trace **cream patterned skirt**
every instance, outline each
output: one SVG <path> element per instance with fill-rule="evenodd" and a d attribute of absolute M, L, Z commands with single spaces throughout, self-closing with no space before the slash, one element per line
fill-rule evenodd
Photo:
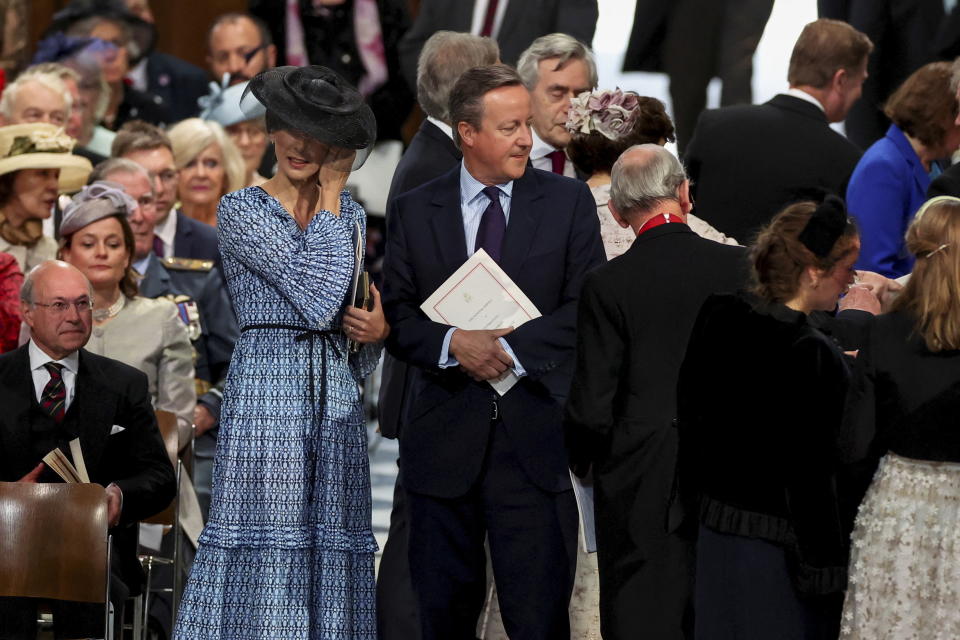
<path fill-rule="evenodd" d="M 844 604 L 840 638 L 844 639 L 873 640 L 944 640 L 960 638 L 960 464 L 918 461 L 888 453 L 882 460 L 859 510 L 852 538 L 849 585 Z"/>

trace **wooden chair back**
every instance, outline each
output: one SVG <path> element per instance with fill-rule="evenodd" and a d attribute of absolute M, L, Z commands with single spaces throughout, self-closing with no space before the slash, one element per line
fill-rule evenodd
<path fill-rule="evenodd" d="M 159 430 L 167 453 L 172 465 L 176 471 L 178 464 L 179 435 L 176 415 L 168 411 L 158 410 L 155 412 Z M 174 511 L 178 500 L 175 499 L 161 512 L 142 521 L 153 524 L 174 525 L 175 515 Z"/>
<path fill-rule="evenodd" d="M 0 596 L 43 598 L 105 604 L 109 571 L 108 517 L 105 488 L 95 484 L 18 483 L 0 482 Z"/>

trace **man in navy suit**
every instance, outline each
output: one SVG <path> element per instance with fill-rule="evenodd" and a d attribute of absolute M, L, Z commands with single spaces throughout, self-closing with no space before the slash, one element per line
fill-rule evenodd
<path fill-rule="evenodd" d="M 387 200 L 388 208 L 396 197 L 446 173 L 459 164 L 463 155 L 454 143 L 448 106 L 450 92 L 462 73 L 473 67 L 494 64 L 499 61 L 499 49 L 492 39 L 464 33 L 441 31 L 431 36 L 424 45 L 418 63 L 417 91 L 419 104 L 427 116 L 414 136 L 394 172 Z M 405 498 L 402 486 L 402 477 L 398 474 L 391 513 L 389 537 L 384 546 L 377 575 L 377 599 L 378 637 L 382 640 L 404 640 L 420 636 L 417 609 L 411 583 L 407 557 L 408 533 Z M 410 379 L 407 364 L 388 354 L 384 356 L 382 376 L 378 400 L 380 434 L 389 438 L 399 437 L 403 422 L 404 402 Z"/>
<path fill-rule="evenodd" d="M 414 373 L 400 446 L 401 470 L 409 502 L 411 575 L 420 610 L 423 639 L 472 638 L 485 593 L 485 537 L 488 541 L 506 632 L 517 639 L 569 637 L 567 608 L 573 583 L 578 520 L 565 460 L 561 416 L 572 373 L 577 298 L 584 273 L 605 260 L 593 196 L 583 183 L 529 167 L 531 100 L 514 69 L 501 65 L 473 68 L 462 75 L 451 92 L 450 110 L 454 139 L 463 153 L 463 163 L 444 175 L 394 200 L 388 218 L 384 305 L 392 330 L 386 345 L 392 354 L 408 363 Z M 543 315 L 514 329 L 467 330 L 428 320 L 418 306 L 480 247 L 493 257 Z M 488 383 L 509 369 L 521 378 L 504 396 L 498 396 Z"/>
<path fill-rule="evenodd" d="M 142 121 L 131 121 L 124 124 L 118 132 L 111 147 L 111 156 L 129 159 L 144 167 L 155 175 L 155 206 L 158 218 L 156 225 L 155 252 L 162 258 L 185 258 L 214 261 L 219 266 L 220 256 L 216 231 L 212 227 L 192 219 L 173 207 L 177 196 L 177 172 L 173 157 L 172 144 L 168 136 L 160 128 Z"/>

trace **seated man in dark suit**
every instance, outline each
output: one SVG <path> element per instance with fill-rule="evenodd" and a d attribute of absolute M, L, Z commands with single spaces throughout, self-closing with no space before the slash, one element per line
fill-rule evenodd
<path fill-rule="evenodd" d="M 744 281 L 748 265 L 743 247 L 723 245 L 697 236 L 685 223 L 692 206 L 689 180 L 676 157 L 659 145 L 647 144 L 629 148 L 613 165 L 610 210 L 615 219 L 638 235 L 628 251 L 587 275 L 581 294 L 577 327 L 577 365 L 566 409 L 567 447 L 575 470 L 582 475 L 593 466 L 600 589 L 601 632 L 606 640 L 636 638 L 638 628 L 653 638 L 693 638 L 692 584 L 694 542 L 688 531 L 680 531 L 680 518 L 671 518 L 668 509 L 674 484 L 677 451 L 676 384 L 688 337 L 703 301 L 712 293 L 737 290 Z"/>
<path fill-rule="evenodd" d="M 155 229 L 154 252 L 161 258 L 186 258 L 213 261 L 219 265 L 220 259 L 216 230 L 206 224 L 192 219 L 173 207 L 177 199 L 178 173 L 174 163 L 171 140 L 163 130 L 151 124 L 141 121 L 132 121 L 127 123 L 118 131 L 111 148 L 111 156 L 118 158 L 125 158 L 140 164 L 155 175 L 155 205 L 157 212 L 157 221 Z"/>
<path fill-rule="evenodd" d="M 419 104 L 427 116 L 404 153 L 393 175 L 387 200 L 388 208 L 396 197 L 446 173 L 460 162 L 462 155 L 454 143 L 448 107 L 450 91 L 462 73 L 473 67 L 490 65 L 498 62 L 499 53 L 496 43 L 489 38 L 441 30 L 431 36 L 424 45 L 418 63 L 417 91 Z M 398 473 L 391 514 L 389 538 L 384 546 L 377 576 L 377 600 L 378 632 L 381 640 L 414 638 L 420 635 L 415 601 L 413 596 L 407 557 L 408 525 L 401 477 Z M 400 435 L 405 395 L 408 391 L 410 377 L 405 363 L 385 353 L 378 401 L 380 434 L 394 439 Z"/>
<path fill-rule="evenodd" d="M 57 482 L 60 478 L 40 461 L 57 446 L 69 456 L 69 441 L 79 437 L 86 467 L 92 481 L 106 487 L 114 556 L 111 597 L 119 624 L 125 597 L 139 593 L 143 576 L 136 554 L 137 522 L 164 509 L 175 496 L 175 476 L 159 434 L 147 389 L 146 375 L 130 366 L 83 350 L 92 329 L 92 289 L 84 276 L 74 267 L 59 261 L 46 261 L 27 274 L 21 292 L 21 312 L 31 331 L 30 343 L 0 357 L 0 448 L 0 481 Z M 102 609 L 95 605 L 52 603 L 58 637 L 104 637 Z M 7 599 L 0 601 L 0 638 L 34 637 L 37 605 L 29 601 Z"/>
<path fill-rule="evenodd" d="M 200 111 L 196 100 L 207 93 L 207 77 L 204 70 L 175 56 L 152 50 L 127 74 L 136 89 L 150 93 L 167 107 L 172 123 L 195 115 Z M 156 26 L 155 18 L 148 0 L 124 0 L 127 9 L 137 17 L 147 23 Z"/>
<path fill-rule="evenodd" d="M 463 153 L 463 163 L 440 177 L 395 199 L 388 215 L 387 249 L 384 268 L 384 308 L 392 328 L 386 348 L 410 365 L 413 375 L 400 445 L 400 465 L 409 506 L 410 531 L 409 556 L 423 639 L 472 638 L 486 591 L 484 540 L 488 540 L 505 629 L 510 636 L 537 639 L 569 637 L 568 605 L 574 576 L 577 517 L 562 441 L 561 408 L 568 391 L 573 362 L 576 303 L 584 273 L 605 260 L 594 200 L 584 183 L 529 167 L 531 100 L 516 71 L 503 65 L 473 68 L 462 75 L 451 92 L 449 109 L 455 139 Z M 419 305 L 480 247 L 493 258 L 543 315 L 514 329 L 472 330 L 430 321 Z M 520 380 L 501 397 L 487 383 L 510 369 Z"/>
<path fill-rule="evenodd" d="M 802 200 L 821 200 L 827 194 L 844 195 L 849 178 L 861 155 L 861 150 L 828 126 L 832 122 L 841 122 L 860 94 L 872 45 L 868 38 L 845 23 L 825 18 L 807 24 L 794 46 L 788 73 L 790 89 L 762 105 L 734 106 L 702 112 L 684 157 L 691 178 L 696 206 L 694 213 L 724 233 L 748 245 L 756 232 L 787 204 Z"/>

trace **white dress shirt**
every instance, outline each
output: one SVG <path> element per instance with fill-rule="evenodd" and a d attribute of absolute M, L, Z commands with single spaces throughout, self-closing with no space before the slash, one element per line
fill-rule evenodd
<path fill-rule="evenodd" d="M 155 229 L 155 235 L 160 238 L 163 245 L 163 257 L 166 258 L 174 257 L 174 243 L 177 225 L 177 220 L 176 209 L 172 207 L 166 218 L 156 224 Z"/>
<path fill-rule="evenodd" d="M 532 145 L 530 155 L 530 159 L 531 163 L 534 168 L 552 172 L 552 161 L 548 154 L 557 150 L 556 148 L 541 139 L 537 134 L 535 130 L 531 128 L 532 140 Z M 565 160 L 563 176 L 577 179 L 575 168 L 568 156 Z"/>
<path fill-rule="evenodd" d="M 784 94 L 800 99 L 815 105 L 822 111 L 825 113 L 825 108 L 815 97 L 797 88 L 789 88 Z"/>
<path fill-rule="evenodd" d="M 438 119 L 428 115 L 425 119 L 438 128 L 444 133 L 453 141 L 452 127 L 446 123 Z"/>
<path fill-rule="evenodd" d="M 460 198 L 466 247 L 468 257 L 475 253 L 475 245 L 480 223 L 484 212 L 491 201 L 482 191 L 488 186 L 475 179 L 466 168 L 461 160 L 460 179 Z M 449 346 L 456 327 L 451 327 L 445 335 L 438 364 L 442 369 L 459 365 L 458 361 L 449 354 Z M 507 224 L 509 224 L 510 210 L 512 195 L 513 181 L 497 185 L 500 203 Z M 504 338 L 498 338 L 501 344 L 514 363 L 513 372 L 519 377 L 525 376 L 526 372 L 509 345 Z"/>
<path fill-rule="evenodd" d="M 41 400 L 43 391 L 51 377 L 49 372 L 44 365 L 53 362 L 63 365 L 61 372 L 65 390 L 64 412 L 69 408 L 74 398 L 79 359 L 77 350 L 61 360 L 54 360 L 37 346 L 34 341 L 30 338 L 28 349 L 30 367 L 34 385 L 35 394 L 38 404 Z"/>

